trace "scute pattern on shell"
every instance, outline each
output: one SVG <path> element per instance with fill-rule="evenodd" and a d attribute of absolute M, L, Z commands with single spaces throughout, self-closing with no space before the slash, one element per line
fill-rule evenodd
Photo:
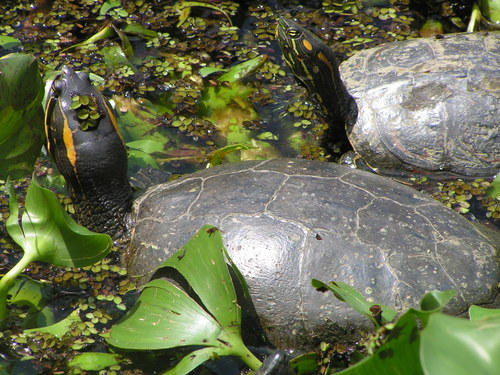
<path fill-rule="evenodd" d="M 130 274 L 146 274 L 179 248 L 204 224 L 212 224 L 220 228 L 229 252 L 248 282 L 256 310 L 267 335 L 275 345 L 286 347 L 304 347 L 330 334 L 348 335 L 351 328 L 367 326 L 367 322 L 351 309 L 328 293 L 317 292 L 309 285 L 312 277 L 327 282 L 335 280 L 347 282 L 375 300 L 401 309 L 417 305 L 420 297 L 430 289 L 455 289 L 460 293 L 449 309 L 455 313 L 462 311 L 471 303 L 487 302 L 493 298 L 499 278 L 499 268 L 493 244 L 470 223 L 448 208 L 416 191 L 386 178 L 334 164 L 298 160 L 278 159 L 225 165 L 196 173 L 174 182 L 155 186 L 135 202 L 136 225 L 133 233 L 131 249 L 127 257 Z"/>
<path fill-rule="evenodd" d="M 350 94 L 355 98 L 359 110 L 357 122 L 348 126 L 348 134 L 354 148 L 367 163 L 381 169 L 419 169 L 471 176 L 493 176 L 500 168 L 500 32 L 485 33 L 468 33 L 445 35 L 443 39 L 423 38 L 388 44 L 359 52 L 340 66 L 341 75 Z"/>

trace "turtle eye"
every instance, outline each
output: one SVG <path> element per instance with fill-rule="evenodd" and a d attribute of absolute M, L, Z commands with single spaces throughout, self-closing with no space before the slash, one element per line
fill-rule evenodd
<path fill-rule="evenodd" d="M 56 93 L 56 94 L 60 94 L 62 90 L 63 82 L 59 79 L 55 81 L 54 82 L 51 87 L 52 91 Z"/>
<path fill-rule="evenodd" d="M 290 28 L 287 30 L 288 36 L 294 39 L 297 39 L 300 35 L 301 34 L 300 31 L 294 28 Z"/>

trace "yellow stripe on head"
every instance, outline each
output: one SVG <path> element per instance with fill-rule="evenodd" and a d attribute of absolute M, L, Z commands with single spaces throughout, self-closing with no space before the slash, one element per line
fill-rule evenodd
<path fill-rule="evenodd" d="M 63 141 L 65 146 L 67 159 L 73 167 L 76 175 L 76 153 L 73 136 L 73 133 L 69 126 L 68 121 L 66 116 L 64 116 L 63 135 Z M 62 106 L 61 102 L 57 103 L 61 108 Z M 61 110 L 62 113 L 62 107 Z"/>

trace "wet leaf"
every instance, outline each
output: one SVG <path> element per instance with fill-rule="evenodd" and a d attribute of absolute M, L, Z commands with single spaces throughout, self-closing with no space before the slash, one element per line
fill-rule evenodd
<path fill-rule="evenodd" d="M 21 246 L 25 253 L 24 257 L 29 258 L 29 262 L 38 261 L 44 261 L 55 265 L 67 267 L 81 267 L 90 265 L 102 259 L 111 249 L 112 241 L 108 235 L 94 233 L 79 225 L 72 219 L 68 215 L 61 206 L 53 192 L 40 186 L 34 177 L 26 195 L 25 209 L 22 215 L 18 215 L 17 202 L 12 188 L 10 192 L 10 200 L 9 204 L 11 215 L 7 221 L 6 226 L 8 232 L 15 242 Z"/>
<path fill-rule="evenodd" d="M 361 293 L 352 287 L 342 282 L 331 282 L 327 284 L 315 279 L 310 282 L 315 289 L 325 288 L 333 292 L 335 296 L 341 301 L 345 302 L 351 306 L 352 308 L 366 317 L 377 327 L 384 323 L 391 322 L 397 314 L 395 310 L 388 306 L 374 302 L 370 302 L 365 299 Z M 375 319 L 371 310 L 373 305 L 377 305 L 381 307 L 381 315 L 382 319 L 380 322 Z"/>
<path fill-rule="evenodd" d="M 32 171 L 35 160 L 39 155 L 44 139 L 43 119 L 44 115 L 41 104 L 44 94 L 44 90 L 36 59 L 29 54 L 8 54 L 0 59 L 0 179 L 5 179 L 9 176 L 14 179 L 24 177 Z"/>
<path fill-rule="evenodd" d="M 431 375 L 445 374 L 464 375 L 475 374 L 496 375 L 500 367 L 500 316 L 493 316 L 488 319 L 471 321 L 442 314 L 435 314 L 430 317 L 426 327 L 421 334 L 422 338 L 420 353 L 422 366 L 426 374 Z"/>
<path fill-rule="evenodd" d="M 73 324 L 81 321 L 78 310 L 74 310 L 74 311 L 70 313 L 67 317 L 56 323 L 52 325 L 44 327 L 36 328 L 32 329 L 24 330 L 24 333 L 27 334 L 34 332 L 49 333 L 56 337 L 60 338 L 69 332 L 70 329 Z"/>

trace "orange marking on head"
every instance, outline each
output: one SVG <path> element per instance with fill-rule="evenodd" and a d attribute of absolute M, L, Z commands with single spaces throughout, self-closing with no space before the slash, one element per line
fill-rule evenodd
<path fill-rule="evenodd" d="M 310 51 L 312 51 L 313 48 L 311 44 L 308 40 L 303 40 L 302 43 L 305 48 Z"/>

